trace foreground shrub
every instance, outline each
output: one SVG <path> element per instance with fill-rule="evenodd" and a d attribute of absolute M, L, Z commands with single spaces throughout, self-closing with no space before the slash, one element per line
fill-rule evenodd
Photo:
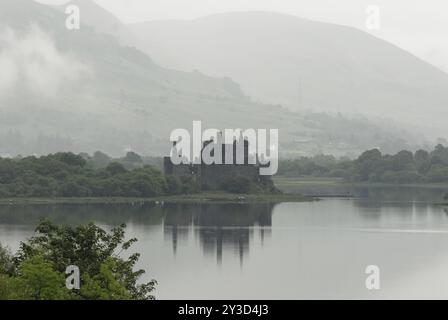
<path fill-rule="evenodd" d="M 136 239 L 124 240 L 124 225 L 112 229 L 110 234 L 92 223 L 78 227 L 58 226 L 43 220 L 36 229 L 36 235 L 21 245 L 19 250 L 14 256 L 7 250 L 0 247 L 0 299 L 30 299 L 37 300 L 82 299 L 121 299 L 142 300 L 155 299 L 151 293 L 157 283 L 153 280 L 147 283 L 139 284 L 138 280 L 146 272 L 142 270 L 134 271 L 134 267 L 138 260 L 140 255 L 136 253 L 130 254 L 126 260 L 119 255 L 129 249 Z M 79 267 L 80 273 L 80 289 L 67 290 L 65 282 L 66 278 L 65 270 L 70 264 Z"/>

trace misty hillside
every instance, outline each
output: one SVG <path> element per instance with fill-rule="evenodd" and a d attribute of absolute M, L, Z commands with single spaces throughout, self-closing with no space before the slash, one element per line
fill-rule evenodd
<path fill-rule="evenodd" d="M 198 69 L 209 75 L 231 77 L 240 84 L 246 93 L 265 102 L 280 103 L 292 109 L 330 110 L 334 112 L 357 113 L 390 117 L 413 125 L 417 124 L 437 134 L 446 134 L 444 119 L 448 113 L 446 109 L 448 102 L 448 75 L 427 63 L 393 45 L 354 28 L 312 21 L 283 14 L 260 12 L 236 12 L 215 15 L 193 20 L 178 21 L 172 20 L 141 23 L 129 26 L 139 40 L 142 47 L 157 63 L 184 71 Z"/>
<path fill-rule="evenodd" d="M 94 1 L 88 0 L 73 0 L 61 5 L 54 7 L 62 12 L 70 5 L 75 5 L 79 7 L 82 14 L 82 22 L 94 28 L 96 32 L 108 34 L 113 34 L 121 45 L 133 45 L 135 41 L 133 34 L 122 22 L 111 13 L 97 5 Z"/>
<path fill-rule="evenodd" d="M 279 128 L 282 152 L 304 154 L 322 152 L 341 154 L 351 153 L 356 154 L 369 147 L 380 147 L 391 151 L 407 147 L 412 138 L 408 133 L 375 125 L 364 119 L 349 119 L 321 114 L 300 115 L 275 105 L 255 103 L 246 95 L 237 83 L 227 77 L 210 77 L 198 71 L 188 72 L 175 71 L 161 67 L 147 55 L 132 47 L 123 46 L 107 26 L 115 19 L 96 5 L 85 6 L 85 2 L 79 2 L 82 14 L 88 17 L 102 17 L 94 27 L 82 20 L 81 30 L 72 31 L 65 28 L 66 16 L 60 8 L 38 4 L 30 0 L 9 0 L 0 2 L 0 113 L 0 155 L 15 154 L 44 153 L 69 150 L 74 152 L 102 150 L 113 155 L 121 155 L 126 150 L 132 149 L 143 154 L 155 154 L 160 155 L 168 153 L 168 134 L 175 128 L 191 128 L 192 120 L 202 120 L 205 128 Z"/>

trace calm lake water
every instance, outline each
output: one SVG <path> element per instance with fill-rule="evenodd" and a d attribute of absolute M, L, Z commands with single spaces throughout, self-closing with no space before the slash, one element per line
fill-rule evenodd
<path fill-rule="evenodd" d="M 289 191 L 311 194 L 351 193 L 356 197 L 352 199 L 331 198 L 316 202 L 269 204 L 183 205 L 166 204 L 126 205 L 64 205 L 0 206 L 0 242 L 16 250 L 21 241 L 32 235 L 34 227 L 41 217 L 47 217 L 58 223 L 76 224 L 94 221 L 105 228 L 126 222 L 128 235 L 140 239 L 133 249 L 142 254 L 139 266 L 147 270 L 146 279 L 155 278 L 158 282 L 156 297 L 160 299 L 281 299 L 344 298 L 448 298 L 448 209 L 432 205 L 432 201 L 439 201 L 448 190 L 440 188 L 378 187 L 349 188 L 320 187 L 291 187 Z M 380 290 L 370 291 L 365 288 L 365 267 L 376 264 L 380 269 Z"/>

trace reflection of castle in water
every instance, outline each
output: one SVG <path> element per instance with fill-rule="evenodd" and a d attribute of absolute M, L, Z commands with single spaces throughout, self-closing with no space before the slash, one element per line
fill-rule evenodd
<path fill-rule="evenodd" d="M 165 205 L 166 213 L 164 221 L 164 233 L 166 238 L 172 240 L 173 250 L 176 255 L 178 249 L 177 245 L 179 240 L 188 238 L 190 231 L 193 231 L 194 236 L 198 238 L 205 254 L 214 255 L 215 253 L 218 264 L 222 263 L 223 251 L 227 250 L 239 255 L 241 265 L 247 252 L 248 253 L 250 240 L 254 237 L 254 233 L 258 233 L 263 243 L 265 237 L 270 235 L 270 228 L 272 224 L 272 204 L 205 204 L 195 205 L 169 204 Z"/>

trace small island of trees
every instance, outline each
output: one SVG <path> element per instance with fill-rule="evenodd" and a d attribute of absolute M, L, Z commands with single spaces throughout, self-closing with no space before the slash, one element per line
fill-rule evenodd
<path fill-rule="evenodd" d="M 162 158 L 143 157 L 133 152 L 128 152 L 125 157 L 114 159 L 103 153 L 98 151 L 91 156 L 85 153 L 77 154 L 66 152 L 62 152 L 39 157 L 34 156 L 9 158 L 0 158 L 0 198 L 105 198 L 110 197 L 133 198 L 148 198 L 164 196 L 195 194 L 201 192 L 203 188 L 196 181 L 193 176 L 184 176 L 164 175 L 161 170 L 162 164 Z M 242 194 L 261 193 L 265 191 L 257 186 L 254 182 L 244 176 L 230 176 L 223 183 L 219 191 Z"/>

